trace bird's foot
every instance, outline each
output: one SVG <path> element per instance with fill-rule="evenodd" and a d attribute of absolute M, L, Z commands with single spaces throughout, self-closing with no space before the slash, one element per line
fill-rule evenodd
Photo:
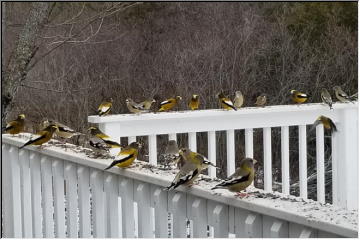
<path fill-rule="evenodd" d="M 242 192 L 238 192 L 234 195 L 237 197 L 242 198 L 249 196 L 249 194 L 245 192 L 246 193 Z"/>

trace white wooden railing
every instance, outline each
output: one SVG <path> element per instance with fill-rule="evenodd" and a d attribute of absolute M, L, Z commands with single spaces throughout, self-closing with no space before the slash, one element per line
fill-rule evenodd
<path fill-rule="evenodd" d="M 93 116 L 88 117 L 89 123 L 97 123 L 102 131 L 119 141 L 121 137 L 128 137 L 129 142 L 135 141 L 136 136 L 148 136 L 149 146 L 149 163 L 157 165 L 157 135 L 164 134 L 169 134 L 169 139 L 176 139 L 176 133 L 188 133 L 189 148 L 195 151 L 197 147 L 196 132 L 207 132 L 208 140 L 208 159 L 216 164 L 216 152 L 217 148 L 215 138 L 215 131 L 226 131 L 227 160 L 227 176 L 235 171 L 235 145 L 234 130 L 245 129 L 245 155 L 253 158 L 253 128 L 263 128 L 263 142 L 264 190 L 269 192 L 273 191 L 272 170 L 271 127 L 281 127 L 281 152 L 282 192 L 288 196 L 290 192 L 289 157 L 289 126 L 297 126 L 299 134 L 299 181 L 300 197 L 306 199 L 308 195 L 307 184 L 307 125 L 311 125 L 321 114 L 331 118 L 336 124 L 338 131 L 332 135 L 332 194 L 333 204 L 351 209 L 358 209 L 358 163 L 359 159 L 358 148 L 358 104 L 347 103 L 349 104 L 336 103 L 333 110 L 329 110 L 329 107 L 322 104 L 285 105 L 260 108 L 244 108 L 237 111 L 211 110 L 189 111 L 162 113 L 151 113 L 138 115 L 134 114 L 111 115 L 103 117 Z M 316 129 L 317 193 L 317 201 L 325 203 L 324 139 L 324 130 L 323 125 L 318 125 Z M 211 178 L 216 176 L 215 167 L 210 167 L 209 174 Z"/>
<path fill-rule="evenodd" d="M 16 137 L 2 134 L 2 205 L 3 237 L 10 237 L 142 237 L 185 237 L 189 235 L 193 237 L 326 237 L 357 237 L 358 221 L 358 211 L 345 209 L 313 201 L 304 201 L 298 198 L 286 197 L 280 194 L 267 194 L 252 188 L 249 192 L 249 197 L 240 199 L 225 190 L 210 190 L 218 181 L 201 181 L 191 188 L 180 187 L 175 191 L 163 191 L 164 187 L 169 185 L 175 174 L 170 171 L 162 171 L 158 169 L 149 169 L 148 164 L 138 161 L 131 168 L 125 169 L 113 168 L 108 171 L 102 171 L 113 160 L 88 158 L 84 148 L 68 144 L 66 149 L 53 143 L 46 144 L 44 150 L 30 145 L 19 151 L 19 147 L 30 138 L 30 133 L 24 136 Z"/>

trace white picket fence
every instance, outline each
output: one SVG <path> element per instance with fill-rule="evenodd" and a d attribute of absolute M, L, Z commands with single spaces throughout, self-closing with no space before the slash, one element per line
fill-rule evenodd
<path fill-rule="evenodd" d="M 209 190 L 216 183 L 203 180 L 191 188 L 181 187 L 176 191 L 167 192 L 162 189 L 169 185 L 174 176 L 171 171 L 151 170 L 145 163 L 138 161 L 134 167 L 126 169 L 113 168 L 108 171 L 102 171 L 113 160 L 88 158 L 81 147 L 68 145 L 68 149 L 48 143 L 45 149 L 29 146 L 19 151 L 19 148 L 31 135 L 27 134 L 27 139 L 2 134 L 2 203 L 3 237 L 103 237 L 184 237 L 188 236 L 195 237 L 358 237 L 358 210 L 348 210 L 331 205 L 312 201 L 305 202 L 294 198 L 288 198 L 278 194 L 268 196 L 262 192 L 262 197 L 256 196 L 256 189 L 252 189 L 247 198 L 240 199 L 225 190 Z M 168 213 L 171 217 L 168 221 Z"/>
<path fill-rule="evenodd" d="M 176 139 L 176 133 L 188 133 L 189 148 L 196 152 L 197 147 L 196 132 L 207 132 L 208 144 L 208 159 L 216 164 L 216 131 L 226 131 L 227 160 L 227 175 L 233 174 L 235 167 L 235 145 L 234 130 L 245 129 L 245 155 L 253 158 L 253 131 L 257 128 L 263 128 L 264 191 L 273 191 L 272 170 L 271 127 L 281 127 L 281 154 L 282 194 L 290 194 L 289 157 L 289 126 L 298 126 L 299 152 L 299 181 L 300 197 L 306 199 L 308 195 L 307 182 L 307 125 L 311 125 L 321 114 L 331 118 L 336 124 L 338 131 L 332 135 L 332 188 L 333 204 L 350 209 L 358 209 L 358 163 L 359 159 L 358 146 L 358 103 L 352 104 L 337 103 L 333 105 L 334 110 L 329 110 L 328 106 L 318 103 L 313 104 L 270 106 L 263 108 L 244 108 L 237 111 L 213 110 L 208 110 L 142 114 L 142 115 L 131 114 L 111 115 L 102 117 L 94 116 L 88 116 L 89 123 L 97 123 L 100 129 L 117 141 L 122 137 L 128 137 L 129 142 L 135 141 L 137 136 L 148 136 L 149 146 L 149 163 L 156 165 L 158 157 L 157 144 L 157 135 L 168 134 L 170 139 Z M 317 193 L 317 201 L 325 203 L 324 139 L 324 130 L 323 125 L 318 125 L 316 129 Z M 209 172 L 210 177 L 216 177 L 215 167 L 210 167 Z"/>

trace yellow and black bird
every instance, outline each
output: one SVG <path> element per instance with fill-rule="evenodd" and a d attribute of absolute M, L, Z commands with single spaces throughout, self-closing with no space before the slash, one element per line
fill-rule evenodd
<path fill-rule="evenodd" d="M 106 101 L 101 103 L 98 108 L 98 115 L 101 116 L 107 115 L 110 111 L 112 107 L 113 100 L 114 99 L 110 98 Z"/>
<path fill-rule="evenodd" d="M 234 106 L 238 109 L 240 109 L 244 103 L 244 97 L 241 91 L 236 91 L 235 94 L 234 102 Z"/>
<path fill-rule="evenodd" d="M 324 128 L 331 131 L 332 133 L 337 131 L 337 129 L 335 123 L 329 118 L 322 115 L 320 116 L 319 116 L 313 124 L 313 126 L 310 130 L 310 131 L 314 129 L 318 124 L 323 124 Z"/>
<path fill-rule="evenodd" d="M 215 189 L 223 188 L 227 189 L 232 192 L 239 192 L 244 190 L 253 182 L 255 175 L 254 165 L 258 162 L 254 159 L 250 158 L 246 158 L 242 160 L 241 159 L 240 166 L 236 169 L 235 173 L 228 177 L 226 180 L 219 184 L 213 187 L 212 190 Z"/>
<path fill-rule="evenodd" d="M 18 134 L 24 130 L 25 122 L 25 114 L 19 114 L 17 118 L 15 120 L 8 122 L 4 130 L 5 133 L 12 134 Z"/>
<path fill-rule="evenodd" d="M 136 142 L 132 142 L 131 144 L 121 150 L 118 155 L 119 157 L 120 158 L 116 160 L 111 163 L 108 167 L 103 170 L 106 170 L 111 168 L 114 166 L 116 166 L 120 168 L 124 168 L 130 166 L 137 157 L 138 155 L 139 149 L 140 149 L 142 145 L 140 143 Z"/>
<path fill-rule="evenodd" d="M 266 105 L 267 99 L 266 95 L 264 94 L 262 94 L 256 98 L 256 100 L 255 105 L 259 107 L 264 107 Z"/>
<path fill-rule="evenodd" d="M 156 101 L 155 99 L 148 99 L 144 101 L 140 103 L 139 102 L 140 107 L 145 110 L 150 110 L 153 103 L 157 102 Z"/>
<path fill-rule="evenodd" d="M 95 136 L 103 140 L 106 144 L 112 148 L 121 148 L 122 146 L 118 143 L 112 140 L 111 139 L 108 135 L 105 134 L 100 130 L 96 127 L 90 127 L 88 130 L 92 136 Z"/>
<path fill-rule="evenodd" d="M 181 100 L 182 100 L 182 97 L 180 96 L 176 96 L 176 97 L 168 99 L 160 103 L 160 107 L 158 111 L 160 112 L 167 111 L 168 111 L 175 107 L 177 103 Z"/>
<path fill-rule="evenodd" d="M 137 103 L 130 98 L 128 98 L 126 99 L 126 103 L 128 110 L 132 113 L 136 113 L 136 114 L 148 112 L 149 110 L 144 109 L 143 106 Z"/>
<path fill-rule="evenodd" d="M 232 101 L 228 98 L 221 92 L 216 95 L 222 108 L 228 110 L 233 110 L 237 111 L 237 110 Z"/>
<path fill-rule="evenodd" d="M 346 94 L 341 88 L 340 86 L 334 86 L 333 89 L 335 91 L 335 95 L 338 100 L 343 103 L 349 102 L 353 102 L 353 99 Z"/>
<path fill-rule="evenodd" d="M 292 90 L 290 91 L 291 95 L 291 98 L 294 102 L 299 104 L 302 103 L 306 102 L 308 100 L 309 96 L 309 95 L 296 90 Z"/>
<path fill-rule="evenodd" d="M 200 102 L 199 95 L 195 94 L 193 94 L 190 100 L 188 105 L 191 110 L 195 110 L 199 109 Z"/>
<path fill-rule="evenodd" d="M 65 139 L 68 139 L 74 136 L 80 135 L 84 135 L 85 134 L 76 131 L 65 125 L 55 121 L 50 121 L 46 119 L 46 120 L 43 121 L 41 125 L 45 127 L 46 127 L 52 124 L 57 126 L 58 128 L 58 130 L 54 133 L 58 136 Z"/>
<path fill-rule="evenodd" d="M 20 149 L 28 145 L 41 145 L 49 141 L 52 137 L 55 132 L 58 128 L 56 125 L 52 124 L 50 125 L 36 134 L 40 136 L 34 139 L 30 140 L 24 144 L 24 145 L 20 147 Z"/>
<path fill-rule="evenodd" d="M 182 148 L 179 152 L 180 156 L 186 161 L 184 161 L 184 165 L 181 167 L 179 171 L 170 185 L 163 190 L 170 190 L 175 189 L 180 186 L 183 185 L 190 186 L 194 182 L 201 172 L 209 166 L 211 166 L 209 165 L 215 166 L 203 156 L 186 148 Z"/>
<path fill-rule="evenodd" d="M 89 144 L 92 149 L 96 152 L 100 152 L 102 151 L 109 152 L 109 149 L 112 148 L 101 139 L 97 137 L 93 137 L 89 139 Z"/>
<path fill-rule="evenodd" d="M 323 102 L 323 103 L 327 104 L 330 108 L 330 109 L 334 109 L 332 107 L 332 99 L 330 93 L 326 90 L 328 89 L 322 88 L 321 91 L 321 98 Z"/>

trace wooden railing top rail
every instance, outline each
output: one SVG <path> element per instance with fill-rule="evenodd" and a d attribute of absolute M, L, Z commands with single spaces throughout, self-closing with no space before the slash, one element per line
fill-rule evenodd
<path fill-rule="evenodd" d="M 183 187 L 179 187 L 178 191 L 186 192 L 190 194 L 236 207 L 242 208 L 288 221 L 344 236 L 351 237 L 358 237 L 358 210 L 347 210 L 327 204 L 322 204 L 312 201 L 305 202 L 298 198 L 289 198 L 280 194 L 270 194 L 256 189 L 252 196 L 246 198 L 240 199 L 225 190 L 215 192 L 209 189 L 218 181 L 207 182 L 202 180 L 199 184 L 191 188 Z M 107 166 L 113 159 L 93 159 L 88 157 L 82 152 L 83 148 L 72 145 L 65 152 L 64 148 L 52 145 L 46 145 L 46 148 L 40 150 L 36 147 L 31 146 L 27 146 L 26 149 L 56 158 L 101 170 Z M 112 173 L 164 187 L 169 185 L 174 176 L 172 172 L 166 171 L 162 171 L 156 168 L 152 171 L 145 167 L 145 163 L 138 160 L 134 167 L 126 169 L 113 168 L 109 170 Z M 26 139 L 7 135 L 2 135 L 2 142 L 8 144 L 19 147 L 26 141 Z M 256 192 L 260 193 L 262 197 L 258 197 Z M 32 135 L 24 134 L 28 137 Z"/>

